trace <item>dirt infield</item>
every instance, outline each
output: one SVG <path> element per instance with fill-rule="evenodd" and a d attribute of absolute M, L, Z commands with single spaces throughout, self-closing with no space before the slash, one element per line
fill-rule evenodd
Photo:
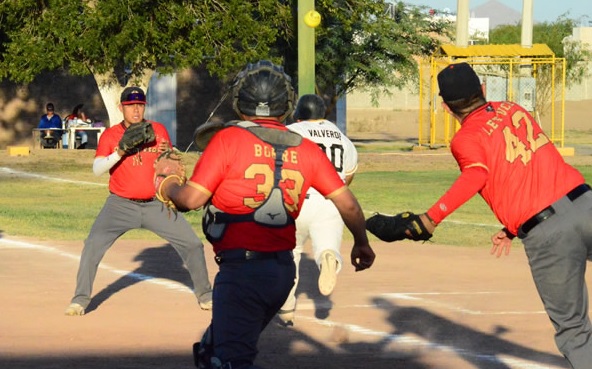
<path fill-rule="evenodd" d="M 316 287 L 317 271 L 310 258 L 304 255 L 295 326 L 287 329 L 273 322 L 262 335 L 258 364 L 269 369 L 346 368 L 469 369 L 516 369 L 569 368 L 554 346 L 552 328 L 534 288 L 522 247 L 516 245 L 508 258 L 496 259 L 487 250 L 402 242 L 394 244 L 375 243 L 376 264 L 369 270 L 355 274 L 351 265 L 346 265 L 339 278 L 335 292 L 328 298 L 321 296 Z M 119 240 L 107 254 L 100 266 L 89 313 L 82 317 L 68 317 L 63 314 L 73 292 L 82 242 L 41 243 L 34 240 L 0 237 L 0 317 L 0 368 L 22 369 L 37 368 L 192 368 L 191 344 L 200 337 L 210 318 L 210 312 L 201 311 L 189 289 L 190 278 L 171 246 L 153 241 Z M 212 278 L 217 269 L 208 245 L 208 265 Z M 349 255 L 349 245 L 344 245 L 343 253 Z"/>

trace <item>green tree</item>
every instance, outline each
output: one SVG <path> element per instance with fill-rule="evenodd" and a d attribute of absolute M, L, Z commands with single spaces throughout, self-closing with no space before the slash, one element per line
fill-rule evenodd
<path fill-rule="evenodd" d="M 261 0 L 257 1 L 229 0 L 8 0 L 0 2 L 0 78 L 28 84 L 42 72 L 62 69 L 73 75 L 93 75 L 108 111 L 110 121 L 116 121 L 120 115 L 117 106 L 118 93 L 124 85 L 135 84 L 146 88 L 153 71 L 167 73 L 191 67 L 205 67 L 209 73 L 222 79 L 233 76 L 245 63 L 264 58 L 283 63 L 290 75 L 295 76 L 297 68 L 296 15 L 298 0 Z M 374 87 L 376 93 L 387 92 L 393 87 L 401 87 L 418 79 L 416 57 L 430 55 L 439 45 L 439 34 L 448 35 L 447 21 L 428 16 L 426 9 L 410 6 L 398 1 L 394 12 L 388 13 L 389 3 L 384 0 L 317 0 L 316 7 L 323 16 L 323 23 L 317 30 L 317 90 L 335 101 L 341 95 L 358 87 Z"/>
<path fill-rule="evenodd" d="M 581 83 L 589 74 L 589 66 L 592 59 L 592 53 L 588 46 L 571 38 L 573 30 L 577 25 L 576 21 L 568 18 L 565 13 L 552 22 L 537 23 L 533 27 L 533 43 L 545 44 L 552 50 L 556 57 L 565 58 L 565 88 Z M 563 64 L 554 65 L 546 64 L 537 69 L 536 102 L 536 110 L 542 117 L 547 115 L 554 99 L 552 95 L 552 85 L 561 86 L 563 82 Z M 490 44 L 519 44 L 521 40 L 521 24 L 507 25 L 498 26 L 490 32 Z M 553 81 L 552 68 L 555 68 L 555 80 Z"/>
<path fill-rule="evenodd" d="M 74 75 L 93 75 L 102 96 L 111 121 L 120 116 L 117 106 L 117 96 L 123 85 L 136 84 L 145 88 L 155 70 L 164 73 L 190 67 L 205 66 L 210 73 L 223 77 L 243 66 L 246 62 L 263 57 L 273 58 L 271 46 L 288 31 L 287 23 L 291 17 L 290 7 L 274 0 L 260 0 L 255 2 L 239 0 L 177 0 L 167 1 L 145 0 L 11 0 L 0 2 L 0 25 L 8 39 L 0 49 L 0 79 L 7 78 L 16 82 L 29 83 L 42 72 L 63 69 Z"/>
<path fill-rule="evenodd" d="M 327 96 L 331 96 L 334 103 L 342 95 L 356 88 L 366 88 L 370 90 L 374 99 L 381 94 L 389 94 L 393 88 L 400 88 L 418 83 L 418 70 L 417 58 L 429 56 L 440 46 L 441 40 L 450 38 L 452 31 L 451 23 L 445 19 L 428 14 L 430 8 L 413 6 L 400 2 L 371 1 L 363 0 L 316 0 L 316 7 L 323 16 L 322 25 L 317 30 L 317 45 L 316 74 L 317 91 Z"/>
<path fill-rule="evenodd" d="M 566 58 L 566 87 L 582 82 L 584 78 L 588 75 L 588 63 L 591 59 L 592 55 L 590 51 L 581 42 L 570 39 L 574 29 L 577 25 L 576 21 L 568 18 L 566 14 L 558 17 L 555 21 L 551 22 L 536 23 L 533 27 L 533 43 L 546 44 L 554 53 L 556 57 L 562 58 Z M 521 23 L 514 25 L 502 25 L 495 28 L 489 33 L 489 42 L 492 44 L 520 44 L 521 40 Z M 559 78 L 562 73 L 558 73 Z"/>

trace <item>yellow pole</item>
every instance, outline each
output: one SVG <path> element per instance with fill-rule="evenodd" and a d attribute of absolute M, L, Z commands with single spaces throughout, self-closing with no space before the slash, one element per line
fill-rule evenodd
<path fill-rule="evenodd" d="M 424 63 L 425 59 L 421 59 L 419 63 L 418 62 L 419 68 L 419 105 L 418 107 L 419 111 L 418 124 L 419 128 L 418 137 L 418 146 L 422 146 L 423 140 L 423 136 L 422 132 L 423 128 L 423 98 L 424 100 L 423 91 L 423 71 Z M 430 59 L 430 69 L 433 62 L 433 56 Z"/>
<path fill-rule="evenodd" d="M 565 94 L 566 72 L 566 59 L 562 58 L 562 74 L 561 107 L 561 146 L 563 149 L 564 145 L 564 141 L 565 121 Z"/>
<path fill-rule="evenodd" d="M 430 95 L 430 106 L 429 104 L 430 112 L 430 147 L 434 147 L 436 138 L 436 120 L 437 108 L 436 106 L 438 97 L 432 88 Z M 431 79 L 431 86 L 437 86 L 437 72 L 436 70 L 439 65 L 432 65 L 432 70 L 430 75 Z"/>
<path fill-rule="evenodd" d="M 556 67 L 556 61 L 554 55 L 552 59 L 553 62 L 551 72 L 551 141 L 556 145 L 555 138 L 555 131 L 556 127 L 555 122 L 555 112 L 556 96 L 555 87 L 556 71 L 555 73 Z"/>
<path fill-rule="evenodd" d="M 305 14 L 309 11 L 314 9 L 314 0 L 298 0 L 298 9 L 297 13 L 298 23 L 298 83 L 297 87 L 298 95 L 311 94 L 315 94 L 315 33 L 314 28 L 306 25 L 304 21 Z"/>

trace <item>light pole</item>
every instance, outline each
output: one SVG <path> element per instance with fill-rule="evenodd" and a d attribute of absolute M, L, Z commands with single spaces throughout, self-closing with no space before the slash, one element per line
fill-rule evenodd
<path fill-rule="evenodd" d="M 298 0 L 298 5 L 297 16 L 298 20 L 297 24 L 298 30 L 298 84 L 297 89 L 299 97 L 305 94 L 315 94 L 315 31 L 313 27 L 306 25 L 304 20 L 307 12 L 314 10 L 314 0 Z"/>

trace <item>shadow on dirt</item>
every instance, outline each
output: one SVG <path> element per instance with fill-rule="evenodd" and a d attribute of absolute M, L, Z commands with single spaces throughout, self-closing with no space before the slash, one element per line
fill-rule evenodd
<path fill-rule="evenodd" d="M 140 261 L 141 265 L 136 269 L 120 278 L 103 289 L 93 296 L 91 301 L 86 310 L 86 314 L 92 313 L 92 311 L 96 310 L 99 306 L 113 295 L 139 282 L 150 279 L 165 279 L 183 284 L 192 290 L 193 286 L 189 273 L 184 267 L 181 258 L 171 245 L 167 244 L 159 247 L 146 248 L 134 258 L 134 261 Z"/>
<path fill-rule="evenodd" d="M 376 311 L 376 319 L 387 314 L 386 322 L 392 327 L 390 332 L 373 331 L 367 328 L 348 325 L 342 328 L 354 332 L 359 341 L 347 339 L 338 342 L 320 341 L 300 331 L 298 326 L 287 328 L 273 322 L 263 332 L 259 345 L 261 351 L 258 357 L 257 364 L 264 368 L 289 369 L 332 369 L 357 368 L 388 369 L 398 368 L 415 369 L 438 369 L 437 365 L 424 363 L 426 356 L 444 354 L 465 362 L 460 368 L 499 369 L 525 368 L 538 369 L 547 368 L 551 365 L 558 368 L 568 368 L 566 361 L 558 355 L 549 354 L 503 339 L 503 333 L 510 331 L 511 327 L 498 327 L 491 333 L 482 332 L 452 321 L 421 308 L 401 306 L 382 298 L 375 298 L 371 301 Z M 47 356 L 11 357 L 7 355 L 0 356 L 0 368 L 17 369 L 48 368 L 120 369 L 154 368 L 168 369 L 194 368 L 191 350 L 192 342 L 187 342 L 187 352 L 177 354 L 152 352 L 144 354 L 114 354 L 79 356 Z M 191 280 L 178 255 L 170 245 L 144 249 L 136 258 L 142 265 L 105 288 L 94 296 L 91 303 L 92 311 L 113 295 L 134 284 L 150 278 L 162 278 L 181 283 L 191 288 Z M 329 316 L 332 306 L 330 298 L 320 295 L 317 288 L 318 268 L 305 252 L 302 256 L 300 284 L 297 291 L 297 295 L 305 295 L 315 302 L 315 318 L 322 320 Z M 142 344 L 130 342 L 130 348 Z M 449 364 L 443 364 L 442 368 L 451 368 Z"/>

